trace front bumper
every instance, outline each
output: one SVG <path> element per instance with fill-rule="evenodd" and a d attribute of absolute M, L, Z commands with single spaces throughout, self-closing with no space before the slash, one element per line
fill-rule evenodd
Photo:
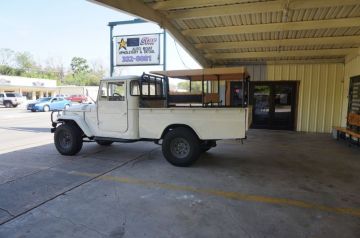
<path fill-rule="evenodd" d="M 35 105 L 28 105 L 27 108 L 27 110 L 36 111 L 42 111 L 42 107 Z"/>

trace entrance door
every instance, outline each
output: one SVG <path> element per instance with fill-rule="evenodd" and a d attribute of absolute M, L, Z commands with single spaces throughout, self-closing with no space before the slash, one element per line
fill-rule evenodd
<path fill-rule="evenodd" d="M 289 82 L 253 82 L 251 86 L 251 92 L 253 108 L 253 120 L 252 127 L 255 128 L 271 129 L 290 130 L 294 130 L 295 126 L 296 97 L 297 82 L 287 81 Z"/>
<path fill-rule="evenodd" d="M 128 124 L 127 111 L 126 90 L 126 86 L 125 82 L 111 82 L 103 81 L 101 85 L 99 93 L 98 108 L 98 125 L 100 130 L 106 132 L 118 132 L 123 133 L 127 131 Z"/>

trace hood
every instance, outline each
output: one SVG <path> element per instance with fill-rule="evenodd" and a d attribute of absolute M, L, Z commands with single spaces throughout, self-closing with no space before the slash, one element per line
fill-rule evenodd
<path fill-rule="evenodd" d="M 90 112 L 92 108 L 95 108 L 95 104 L 83 104 L 79 105 L 73 105 L 67 109 L 66 110 L 66 111 L 71 112 Z"/>

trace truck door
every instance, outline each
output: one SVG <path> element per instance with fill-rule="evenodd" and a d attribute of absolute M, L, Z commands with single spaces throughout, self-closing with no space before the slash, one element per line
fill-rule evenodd
<path fill-rule="evenodd" d="M 126 86 L 125 82 L 111 82 L 102 81 L 99 91 L 98 102 L 98 126 L 100 130 L 108 132 L 118 132 L 122 133 L 127 131 L 128 123 L 127 107 L 126 92 Z"/>

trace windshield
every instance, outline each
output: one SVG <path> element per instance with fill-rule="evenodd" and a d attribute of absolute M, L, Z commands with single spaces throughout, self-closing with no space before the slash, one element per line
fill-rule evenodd
<path fill-rule="evenodd" d="M 45 102 L 50 100 L 52 98 L 41 98 L 36 101 L 38 102 Z"/>

